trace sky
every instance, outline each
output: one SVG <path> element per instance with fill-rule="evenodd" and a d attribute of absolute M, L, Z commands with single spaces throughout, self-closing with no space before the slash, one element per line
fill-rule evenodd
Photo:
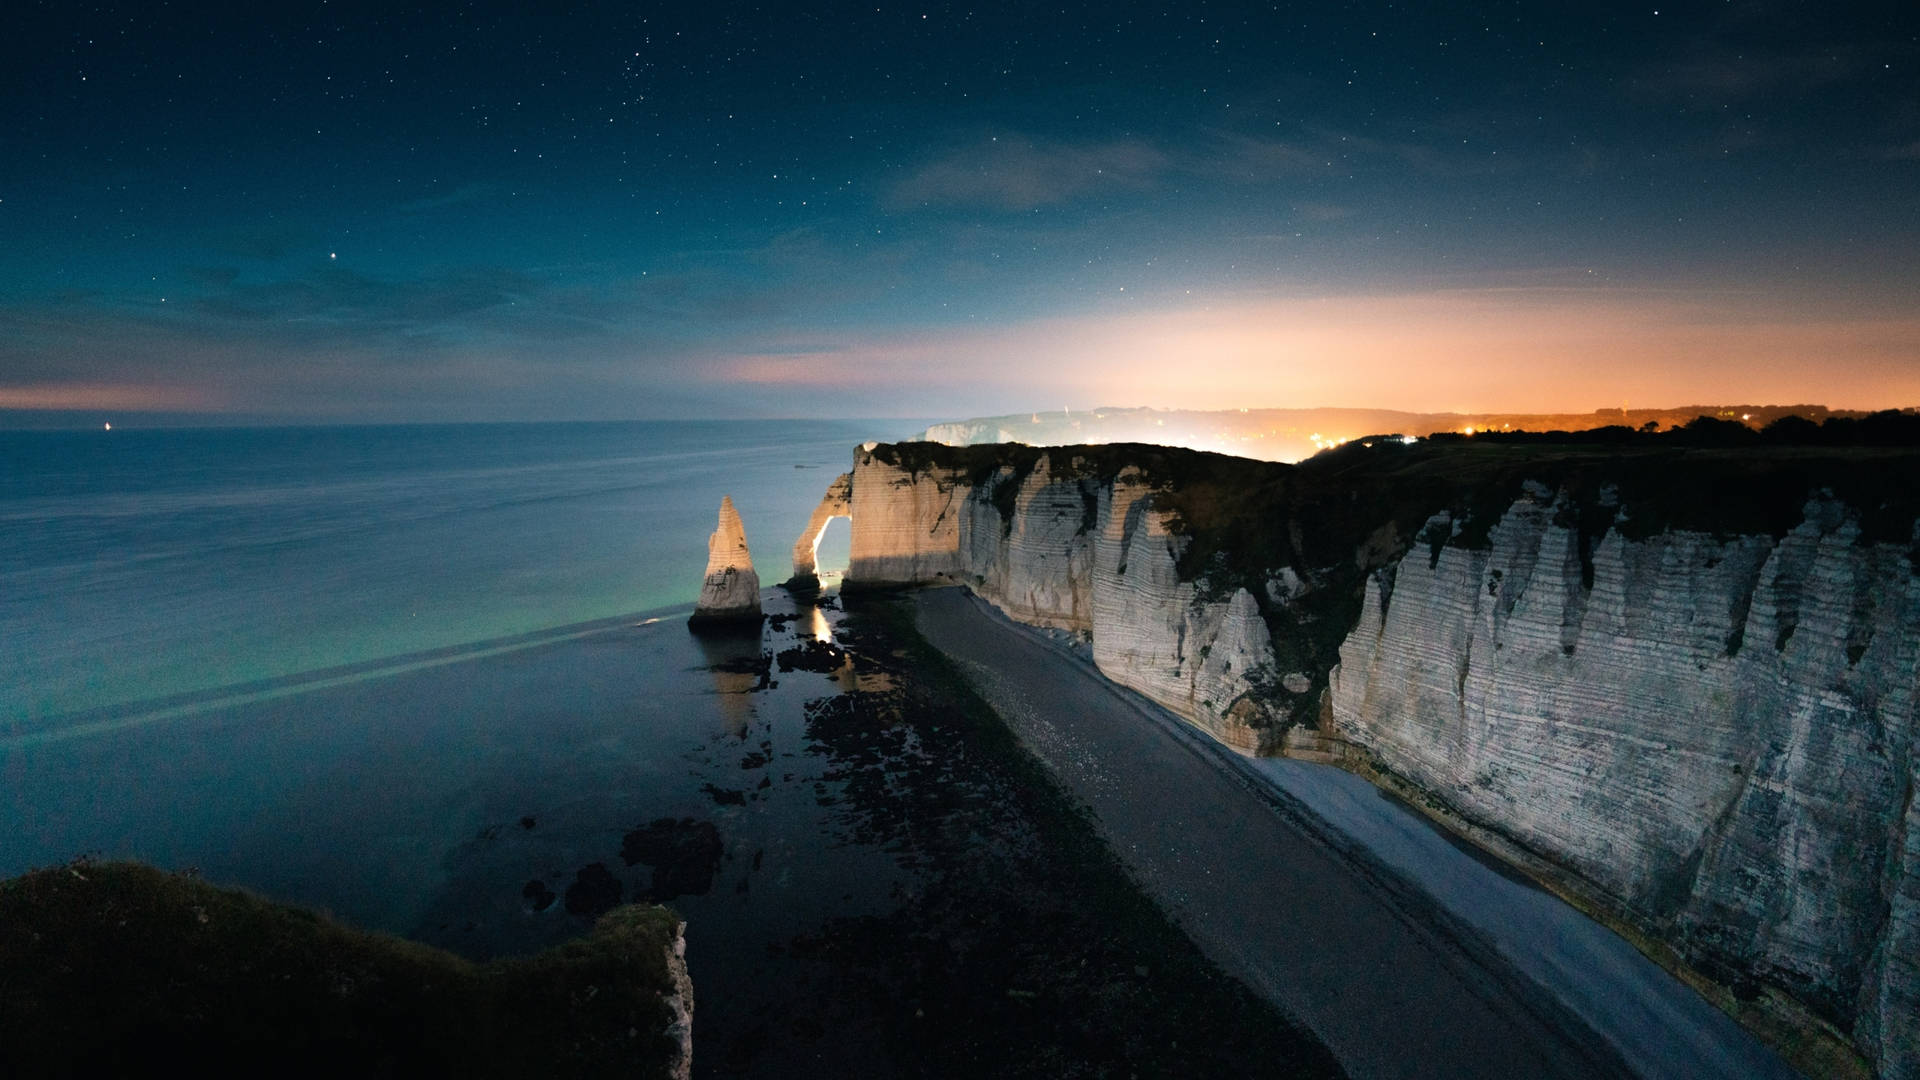
<path fill-rule="evenodd" d="M 563 17 L 527 4 L 108 3 L 14 0 L 0 47 L 0 427 L 99 422 L 333 422 L 965 415 L 1100 405 L 1205 408 L 1347 405 L 1423 410 L 1564 410 L 1731 401 L 1879 408 L 1920 402 L 1920 4 L 1125 4 L 569 4 Z"/>

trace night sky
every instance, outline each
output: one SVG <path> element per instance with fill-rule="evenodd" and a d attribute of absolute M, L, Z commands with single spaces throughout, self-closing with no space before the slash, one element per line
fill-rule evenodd
<path fill-rule="evenodd" d="M 0 42 L 0 423 L 372 421 L 774 416 L 940 416 L 1101 405 L 1566 409 L 1741 400 L 1881 407 L 1920 401 L 1920 4 L 1506 4 L 1436 13 L 1424 5 L 911 5 L 577 4 L 569 16 L 527 14 L 538 5 L 108 4 L 14 0 Z"/>

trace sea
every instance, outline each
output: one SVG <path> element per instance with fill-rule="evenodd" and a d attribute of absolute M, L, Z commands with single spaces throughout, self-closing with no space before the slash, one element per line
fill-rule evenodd
<path fill-rule="evenodd" d="M 732 812 L 728 851 L 758 852 L 764 896 L 826 894 L 820 874 L 887 883 L 884 859 L 837 842 L 799 761 L 790 801 L 765 792 L 749 813 L 710 794 L 739 787 L 739 746 L 752 724 L 792 742 L 760 751 L 806 758 L 802 706 L 823 676 L 796 671 L 787 692 L 743 696 L 737 683 L 761 651 L 831 634 L 828 609 L 763 642 L 717 646 L 686 631 L 722 495 L 739 507 L 763 584 L 787 578 L 792 546 L 825 488 L 862 441 L 907 436 L 915 421 L 697 422 L 0 432 L 0 877 L 81 857 L 139 859 L 325 910 L 358 925 L 424 938 L 478 956 L 529 950 L 581 931 L 521 893 L 538 882 L 561 898 L 580 867 L 599 861 L 620 870 L 621 833 L 651 821 L 705 821 Z M 822 539 L 822 569 L 845 565 L 844 520 Z"/>

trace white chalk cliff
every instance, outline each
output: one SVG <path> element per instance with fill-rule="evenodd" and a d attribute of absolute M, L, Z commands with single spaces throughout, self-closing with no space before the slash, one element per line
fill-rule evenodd
<path fill-rule="evenodd" d="M 756 621 L 762 616 L 759 579 L 753 567 L 741 518 L 728 496 L 723 496 L 719 510 L 717 527 L 710 536 L 708 546 L 709 554 L 702 591 L 692 617 L 695 622 Z"/>
<path fill-rule="evenodd" d="M 1292 671 L 1302 653 L 1274 635 L 1327 576 L 1309 567 L 1276 567 L 1261 593 L 1180 578 L 1187 543 L 1142 472 L 1053 447 L 1016 468 L 949 450 L 862 450 L 826 501 L 852 518 L 851 586 L 963 583 L 1017 620 L 1089 634 L 1098 669 L 1244 752 L 1331 760 L 1390 784 L 1576 899 L 1672 953 L 1657 957 L 1724 987 L 1720 1002 L 1776 1042 L 1845 1045 L 1885 1078 L 1920 1079 L 1920 813 L 1913 798 L 1920 641 L 1920 541 L 1863 543 L 1858 508 L 1817 495 L 1785 537 L 1666 530 L 1630 539 L 1617 527 L 1580 534 L 1563 493 L 1532 483 L 1481 538 L 1465 539 L 1443 513 L 1421 533 L 1439 541 L 1408 546 L 1387 526 L 1380 550 L 1354 552 L 1355 565 L 1370 568 L 1356 622 L 1334 628 L 1339 663 Z M 1313 521 L 1273 521 L 1274 530 L 1313 529 Z"/>
<path fill-rule="evenodd" d="M 1241 590 L 1219 601 L 1205 601 L 1196 583 L 1180 581 L 1175 567 L 1184 540 L 1169 529 L 1166 514 L 1151 509 L 1147 484 L 1137 471 L 1127 470 L 1106 483 L 1083 475 L 1067 450 L 1068 467 L 1057 475 L 1050 454 L 1043 454 L 1023 477 L 1004 467 L 974 483 L 958 470 L 937 467 L 913 471 L 858 451 L 851 483 L 851 554 L 847 582 L 852 587 L 947 583 L 967 585 L 1017 620 L 1091 634 L 1096 665 L 1108 677 L 1161 703 L 1229 744 L 1248 752 L 1276 752 L 1283 734 L 1266 723 L 1269 711 L 1253 691 L 1274 679 L 1266 626 L 1251 595 Z"/>
<path fill-rule="evenodd" d="M 1863 545 L 1845 506 L 1817 499 L 1786 538 L 1671 532 L 1633 543 L 1610 531 L 1591 551 L 1591 587 L 1584 585 L 1577 534 L 1554 521 L 1554 503 L 1544 495 L 1516 503 L 1493 530 L 1487 550 L 1443 546 L 1432 558 L 1416 553 L 1368 582 L 1363 612 L 1331 677 L 1331 735 L 1462 816 L 1574 875 L 1573 881 L 1672 945 L 1693 964 L 1742 988 L 1774 987 L 1852 1031 L 1852 1042 L 1890 1076 L 1914 1077 L 1920 1028 L 1920 908 L 1912 873 L 1917 825 L 1912 804 L 1916 651 L 1920 651 L 1920 592 L 1907 545 Z"/>

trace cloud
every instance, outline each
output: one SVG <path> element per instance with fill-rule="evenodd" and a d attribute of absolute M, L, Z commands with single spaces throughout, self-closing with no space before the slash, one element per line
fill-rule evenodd
<path fill-rule="evenodd" d="M 191 314 L 211 326 L 237 329 L 249 335 L 266 334 L 375 340 L 398 334 L 414 337 L 445 329 L 460 319 L 511 306 L 543 289 L 540 282 L 521 272 L 477 267 L 407 279 L 381 279 L 343 267 L 321 266 L 299 275 L 262 282 L 229 281 L 186 303 Z"/>
<path fill-rule="evenodd" d="M 1913 161 L 1920 161 L 1920 140 L 1908 144 L 1891 148 L 1886 151 L 1884 156 L 1890 160 Z"/>
<path fill-rule="evenodd" d="M 1323 223 L 1343 219 L 1351 216 L 1353 212 L 1351 208 L 1335 204 L 1315 202 L 1296 202 L 1293 206 L 1293 211 L 1296 216 L 1307 221 Z"/>
<path fill-rule="evenodd" d="M 1177 145 L 1134 138 L 1101 142 L 1052 142 L 1019 135 L 1001 135 L 935 154 L 886 191 L 881 207 L 890 212 L 953 207 L 1019 212 L 1099 198 L 1157 192 L 1189 180 L 1204 184 L 1296 184 L 1364 168 L 1400 170 L 1436 177 L 1469 177 L 1521 167 L 1518 159 L 1492 156 L 1479 148 L 1379 139 L 1348 132 L 1319 130 L 1288 140 L 1219 129 L 1209 129 Z"/>
<path fill-rule="evenodd" d="M 815 356 L 837 354 L 847 351 L 846 344 L 812 343 L 798 342 L 763 345 L 758 350 L 760 354 L 768 356 Z"/>
<path fill-rule="evenodd" d="M 1322 173 L 1332 164 L 1332 156 L 1327 150 L 1286 140 L 1253 137 L 1231 133 L 1216 133 L 1210 145 L 1192 154 L 1185 163 L 1188 171 L 1230 181 L 1262 181 Z"/>
<path fill-rule="evenodd" d="M 1685 55 L 1645 68 L 1627 84 L 1639 97 L 1701 99 L 1714 103 L 1735 101 L 1775 92 L 1802 92 L 1859 78 L 1875 68 L 1876 49 L 1860 45 L 1832 45 L 1795 52 L 1770 51 L 1756 46 L 1735 47 L 1718 43 L 1699 43 Z"/>
<path fill-rule="evenodd" d="M 895 255 L 798 229 L 722 252 L 662 254 L 648 272 L 558 267 L 542 273 L 476 266 L 385 276 L 327 261 L 282 264 L 279 274 L 258 267 L 182 266 L 165 302 L 144 292 L 75 291 L 0 301 L 0 410 L 73 408 L 373 419 L 429 419 L 712 414 L 730 409 L 709 359 L 716 343 L 752 338 L 771 365 L 768 386 L 781 386 L 780 363 L 815 370 L 843 350 L 828 338 L 836 311 L 886 294 Z"/>
<path fill-rule="evenodd" d="M 211 244 L 214 250 L 226 255 L 267 262 L 277 261 L 285 258 L 309 242 L 308 238 L 296 231 L 282 228 L 264 228 L 236 227 L 223 230 L 211 237 Z"/>
<path fill-rule="evenodd" d="M 0 410 L 64 411 L 81 410 L 94 411 L 107 410 L 128 412 L 175 411 L 204 411 L 220 403 L 205 389 L 124 383 L 51 382 L 34 384 L 0 385 Z"/>
<path fill-rule="evenodd" d="M 240 269 L 229 266 L 190 266 L 184 268 L 183 272 L 188 279 L 204 286 L 222 288 L 233 285 L 240 276 Z"/>
<path fill-rule="evenodd" d="M 885 200 L 886 209 L 896 211 L 935 206 L 963 206 L 1018 211 L 1059 204 L 1084 196 L 1116 191 L 1140 191 L 1155 187 L 1172 164 L 1166 154 L 1143 140 L 1126 139 L 1097 142 L 1049 142 L 1017 136 L 991 137 L 938 155 L 920 165 L 912 174 L 892 187 Z"/>
<path fill-rule="evenodd" d="M 480 183 L 467 183 L 441 194 L 419 198 L 399 204 L 395 209 L 402 214 L 414 214 L 436 209 L 478 201 L 489 193 L 490 186 Z"/>

